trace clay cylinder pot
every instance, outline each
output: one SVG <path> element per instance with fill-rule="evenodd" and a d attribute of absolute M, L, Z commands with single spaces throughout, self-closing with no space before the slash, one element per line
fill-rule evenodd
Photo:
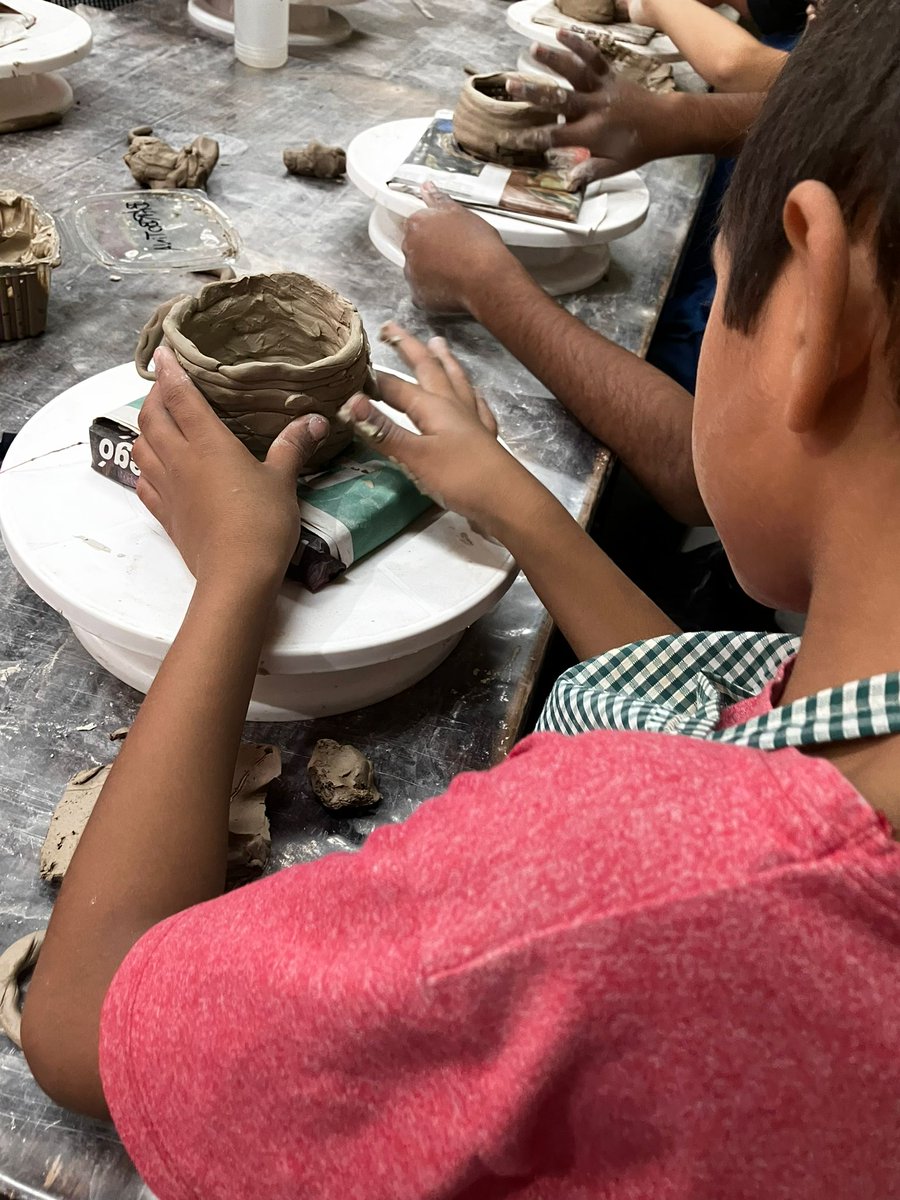
<path fill-rule="evenodd" d="M 41 208 L 32 197 L 8 190 L 0 192 L 0 343 L 38 335 L 45 331 L 52 271 L 60 262 L 60 241 L 56 225 L 51 215 Z"/>
<path fill-rule="evenodd" d="M 331 421 L 331 432 L 305 469 L 314 471 L 347 446 L 353 433 L 335 421 L 340 407 L 357 391 L 378 395 L 368 342 L 359 314 L 352 304 L 327 286 L 298 273 L 250 276 L 206 285 L 196 296 L 182 295 L 160 306 L 142 331 L 136 353 L 136 366 L 143 379 L 154 379 L 148 368 L 154 351 L 164 340 L 219 417 L 257 457 L 263 458 L 274 438 L 296 417 L 317 411 Z"/>
<path fill-rule="evenodd" d="M 560 12 L 569 17 L 582 21 L 599 24 L 608 24 L 614 22 L 616 18 L 616 11 L 615 0 L 555 0 L 556 6 Z"/>
<path fill-rule="evenodd" d="M 544 160 L 543 152 L 531 150 L 511 150 L 503 144 L 505 135 L 523 130 L 556 122 L 556 116 L 538 109 L 531 104 L 510 98 L 506 90 L 506 81 L 512 76 L 504 71 L 490 74 L 471 76 L 466 82 L 459 96 L 453 119 L 453 135 L 461 148 L 480 158 L 510 166 L 540 165 Z"/>

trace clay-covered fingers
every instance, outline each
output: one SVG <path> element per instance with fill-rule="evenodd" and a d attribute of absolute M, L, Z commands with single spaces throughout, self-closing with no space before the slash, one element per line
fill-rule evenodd
<path fill-rule="evenodd" d="M 266 458 L 266 464 L 284 475 L 286 481 L 293 487 L 299 473 L 328 434 L 330 427 L 328 420 L 320 414 L 312 414 L 297 419 L 289 424 L 274 440 L 269 448 Z"/>
<path fill-rule="evenodd" d="M 138 498 L 151 514 L 155 518 L 162 523 L 163 507 L 161 497 L 157 489 L 145 476 L 141 475 L 137 482 L 136 491 Z"/>
<path fill-rule="evenodd" d="M 379 336 L 383 342 L 393 347 L 413 372 L 422 388 L 438 394 L 444 394 L 452 388 L 443 365 L 430 348 L 395 322 L 391 321 L 382 326 Z"/>
<path fill-rule="evenodd" d="M 582 114 L 584 110 L 584 99 L 577 92 L 551 82 L 529 78 L 512 76 L 507 80 L 506 89 L 509 95 L 516 100 L 530 104 L 535 108 L 547 113 L 573 118 Z"/>
<path fill-rule="evenodd" d="M 592 82 L 592 87 L 579 90 L 601 90 L 614 78 L 611 62 L 599 47 L 584 37 L 567 29 L 563 28 L 557 31 L 557 41 L 571 53 L 559 60 L 551 59 L 564 65 L 570 63 L 572 55 L 586 67 Z M 545 52 L 536 56 L 547 65 L 547 56 L 555 53 L 550 48 L 542 47 Z M 576 86 L 565 70 L 559 71 Z"/>
<path fill-rule="evenodd" d="M 160 399 L 166 411 L 184 436 L 189 439 L 200 435 L 209 434 L 214 436 L 217 431 L 225 428 L 215 415 L 203 396 L 191 381 L 173 353 L 168 347 L 159 347 L 154 354 L 156 381 L 154 392 L 158 389 Z"/>
<path fill-rule="evenodd" d="M 450 350 L 448 343 L 443 337 L 436 336 L 429 339 L 427 344 L 428 350 L 440 363 L 456 397 L 462 402 L 474 408 L 476 400 L 476 394 L 464 369 Z"/>
<path fill-rule="evenodd" d="M 154 449 L 146 436 L 142 434 L 135 442 L 132 448 L 132 461 L 142 476 L 157 485 L 164 476 L 166 469 L 162 459 Z"/>
<path fill-rule="evenodd" d="M 429 208 L 436 210 L 447 210 L 452 211 L 462 207 L 446 193 L 440 189 L 432 181 L 426 181 L 421 188 L 421 198 Z"/>
<path fill-rule="evenodd" d="M 439 360 L 443 366 L 448 379 L 458 400 L 476 413 L 481 423 L 495 438 L 498 430 L 496 421 L 489 407 L 478 390 L 472 384 L 466 372 L 450 349 L 446 339 L 434 336 L 428 343 L 429 348 Z"/>
<path fill-rule="evenodd" d="M 622 173 L 626 169 L 619 160 L 609 157 L 593 157 L 577 165 L 570 173 L 570 183 L 573 188 L 579 188 L 592 182 L 609 178 Z"/>
<path fill-rule="evenodd" d="M 138 414 L 138 426 L 141 435 L 135 445 L 135 450 L 142 443 L 153 448 L 156 454 L 166 457 L 184 443 L 184 436 L 172 416 L 167 410 L 160 385 L 155 383 L 146 397 Z"/>
<path fill-rule="evenodd" d="M 409 452 L 414 451 L 418 435 L 399 425 L 367 396 L 358 392 L 344 404 L 338 415 L 340 420 L 350 425 L 365 441 L 376 446 L 382 453 L 402 463 L 407 463 Z M 409 412 L 410 405 L 400 389 L 396 389 L 395 400 L 399 397 L 405 402 L 396 403 L 388 399 L 387 403 L 401 411 Z M 383 394 L 389 390 L 388 382 L 403 383 L 394 377 L 381 376 L 378 382 Z M 409 413 L 414 422 L 416 417 Z M 414 386 L 406 384 L 407 389 Z"/>

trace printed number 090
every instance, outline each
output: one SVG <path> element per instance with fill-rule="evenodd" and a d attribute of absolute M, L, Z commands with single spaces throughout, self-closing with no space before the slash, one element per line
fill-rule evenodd
<path fill-rule="evenodd" d="M 111 461 L 121 469 L 129 468 L 136 477 L 141 473 L 131 458 L 131 444 L 127 442 L 113 443 L 111 438 L 104 438 L 100 441 L 98 449 L 100 456 L 105 462 Z"/>

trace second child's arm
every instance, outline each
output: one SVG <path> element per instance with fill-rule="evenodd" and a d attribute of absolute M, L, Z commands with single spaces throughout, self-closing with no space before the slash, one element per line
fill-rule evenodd
<path fill-rule="evenodd" d="M 629 0 L 629 16 L 633 21 L 654 27 L 670 37 L 690 65 L 710 85 L 723 92 L 766 92 L 780 71 L 787 57 L 785 52 L 765 45 L 750 33 L 697 0 Z"/>
<path fill-rule="evenodd" d="M 428 210 L 409 219 L 404 248 L 412 293 L 422 307 L 434 309 L 465 308 L 499 340 L 595 437 L 616 453 L 640 482 L 671 516 L 688 524 L 705 524 L 707 519 L 694 476 L 691 442 L 693 398 L 684 388 L 638 356 L 621 347 L 568 312 L 539 286 L 503 243 L 496 231 L 478 216 L 433 189 L 426 189 Z"/>

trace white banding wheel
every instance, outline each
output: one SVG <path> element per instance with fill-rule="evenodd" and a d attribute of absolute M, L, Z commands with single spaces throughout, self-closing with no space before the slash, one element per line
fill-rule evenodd
<path fill-rule="evenodd" d="M 294 1 L 291 5 L 289 33 L 289 52 L 300 53 L 305 49 L 337 44 L 349 38 L 353 32 L 353 25 L 341 14 L 336 12 L 335 8 L 360 2 L 360 0 L 332 0 L 329 6 Z M 204 33 L 224 41 L 233 42 L 234 36 L 233 11 L 233 0 L 188 0 L 188 15 L 193 24 Z"/>
<path fill-rule="evenodd" d="M 68 620 L 76 637 L 102 666 L 134 688 L 147 690 L 176 634 L 191 597 L 193 582 L 177 551 L 134 493 L 91 470 L 87 433 L 92 419 L 146 394 L 149 386 L 130 363 L 83 381 L 46 404 L 20 431 L 0 470 L 0 527 L 10 558 L 28 584 Z M 353 710 L 392 696 L 420 680 L 448 656 L 466 628 L 495 605 L 511 584 L 517 570 L 506 549 L 476 533 L 462 517 L 434 509 L 314 596 L 296 583 L 285 583 L 279 595 L 254 688 L 250 720 L 297 720 Z M 396 422 L 412 427 L 402 413 L 394 413 Z"/>
<path fill-rule="evenodd" d="M 629 172 L 589 187 L 578 224 L 570 227 L 535 223 L 501 212 L 479 211 L 479 215 L 497 230 L 505 243 L 550 294 L 561 295 L 587 288 L 604 277 L 610 262 L 608 243 L 633 231 L 644 222 L 649 206 L 649 192 L 638 173 Z M 429 125 L 429 117 L 402 119 L 371 128 L 354 137 L 347 150 L 347 173 L 354 185 L 375 203 L 368 227 L 370 239 L 382 255 L 397 266 L 403 267 L 402 243 L 404 220 L 425 205 L 416 196 L 390 188 L 389 182 Z"/>
<path fill-rule="evenodd" d="M 70 85 L 57 71 L 85 57 L 91 49 L 92 35 L 90 23 L 78 14 L 45 0 L 15 0 L 15 10 L 35 19 L 22 38 L 0 47 L 0 133 L 34 128 L 55 123 L 72 108 L 74 98 Z"/>
<path fill-rule="evenodd" d="M 547 0 L 516 0 L 507 10 L 507 25 L 515 32 L 528 40 L 550 48 L 561 49 L 557 36 L 559 28 L 535 22 L 534 17 L 547 6 Z M 683 55 L 669 37 L 657 32 L 645 45 L 619 39 L 637 54 L 649 56 L 665 62 L 677 62 L 683 60 Z M 616 24 L 598 27 L 616 41 Z M 588 22 L 573 22 L 579 24 L 590 26 Z"/>
<path fill-rule="evenodd" d="M 21 1021 L 20 980 L 34 968 L 39 956 L 46 930 L 42 929 L 26 935 L 18 940 L 0 955 L 0 1030 L 21 1050 Z"/>
<path fill-rule="evenodd" d="M 551 295 L 559 296 L 586 289 L 604 278 L 608 270 L 611 256 L 608 244 L 599 244 L 574 248 L 540 248 L 510 245 L 509 249 L 519 259 L 539 285 Z M 404 218 L 392 213 L 380 205 L 376 205 L 371 214 L 368 227 L 369 236 L 373 244 L 385 258 L 402 269 L 405 262 L 402 247 Z"/>

